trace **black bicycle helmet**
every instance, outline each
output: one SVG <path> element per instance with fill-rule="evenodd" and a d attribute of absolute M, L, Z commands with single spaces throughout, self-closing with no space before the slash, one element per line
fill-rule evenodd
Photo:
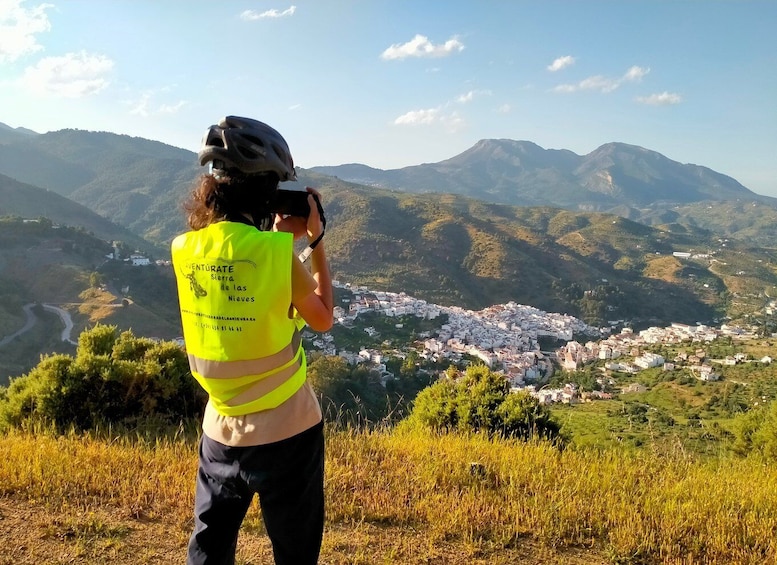
<path fill-rule="evenodd" d="M 197 155 L 201 166 L 211 162 L 214 170 L 237 171 L 246 175 L 271 172 L 277 173 L 281 181 L 297 180 L 292 157 L 288 145 L 279 132 L 262 122 L 248 118 L 233 116 L 226 116 L 216 125 L 211 125 L 203 137 L 201 148 Z"/>

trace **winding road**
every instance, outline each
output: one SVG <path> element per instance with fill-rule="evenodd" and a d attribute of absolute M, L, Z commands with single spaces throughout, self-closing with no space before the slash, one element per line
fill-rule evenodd
<path fill-rule="evenodd" d="M 35 303 L 30 303 L 23 306 L 26 317 L 25 323 L 22 328 L 11 334 L 0 339 L 0 348 L 13 341 L 17 337 L 30 330 L 38 320 L 38 318 L 33 311 Z M 44 303 L 42 306 L 45 310 L 56 313 L 60 318 L 63 323 L 64 327 L 61 334 L 61 341 L 76 345 L 78 344 L 71 339 L 73 324 L 70 314 L 66 311 L 53 305 Z"/>

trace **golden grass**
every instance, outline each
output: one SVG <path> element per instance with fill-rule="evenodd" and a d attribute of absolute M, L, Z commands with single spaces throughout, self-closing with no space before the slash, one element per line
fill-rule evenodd
<path fill-rule="evenodd" d="M 527 543 L 551 550 L 591 548 L 599 563 L 603 554 L 616 563 L 765 563 L 777 561 L 777 470 L 753 460 L 728 460 L 711 463 L 649 453 L 630 455 L 615 451 L 569 450 L 561 453 L 549 446 L 490 441 L 481 437 L 433 436 L 418 432 L 396 430 L 392 432 L 328 432 L 327 441 L 326 482 L 328 531 L 386 529 L 414 540 L 415 551 L 425 552 L 430 562 L 433 549 L 452 543 L 456 552 L 485 559 L 483 563 L 510 562 L 499 559 Z M 45 433 L 12 432 L 0 438 L 0 497 L 45 504 L 56 514 L 56 508 L 115 509 L 118 515 L 163 518 L 186 529 L 191 514 L 196 457 L 194 439 L 137 440 L 72 434 L 60 437 Z M 121 525 L 81 524 L 87 534 L 121 532 Z M 377 557 L 361 544 L 359 552 L 368 551 L 359 562 L 394 562 L 384 553 Z M 255 516 L 245 527 L 262 529 Z M 338 549 L 325 541 L 324 555 Z M 468 562 L 452 558 L 438 562 Z M 384 551 L 405 551 L 395 546 Z"/>
<path fill-rule="evenodd" d="M 658 256 L 660 257 L 649 256 L 647 263 L 642 273 L 645 277 L 663 280 L 669 282 L 677 283 L 680 279 L 680 275 L 683 267 L 679 260 L 672 256 Z"/>

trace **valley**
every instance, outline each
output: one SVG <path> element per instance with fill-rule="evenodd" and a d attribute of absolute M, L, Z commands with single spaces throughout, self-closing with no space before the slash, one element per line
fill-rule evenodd
<path fill-rule="evenodd" d="M 509 140 L 483 140 L 467 151 L 444 162 L 388 171 L 352 166 L 298 170 L 299 183 L 321 188 L 328 218 L 327 245 L 333 277 L 342 282 L 375 293 L 402 293 L 440 308 L 478 311 L 513 304 L 573 318 L 592 328 L 630 327 L 639 330 L 673 323 L 756 326 L 767 332 L 776 330 L 772 298 L 777 296 L 777 243 L 773 227 L 777 212 L 772 201 L 707 168 L 680 164 L 643 148 L 612 142 L 585 156 Z M 24 305 L 51 304 L 72 316 L 73 336 L 99 321 L 155 338 L 172 339 L 182 334 L 167 246 L 172 237 L 185 229 L 181 204 L 197 172 L 192 153 L 149 140 L 72 129 L 38 135 L 8 131 L 0 144 L 0 174 L 2 197 L 0 229 L 0 321 L 7 328 L 5 354 L 0 360 L 0 375 L 29 368 L 42 353 L 74 346 L 56 339 L 63 327 L 49 312 L 41 312 L 41 326 L 7 341 L 27 321 Z M 137 267 L 124 260 L 137 253 L 151 264 Z M 44 325 L 52 336 L 36 343 Z M 592 180 L 607 177 L 608 188 Z M 53 219 L 33 215 L 50 212 Z"/>

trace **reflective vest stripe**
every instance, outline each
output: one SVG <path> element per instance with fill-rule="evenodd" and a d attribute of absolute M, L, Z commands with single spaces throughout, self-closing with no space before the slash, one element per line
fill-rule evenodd
<path fill-rule="evenodd" d="M 293 364 L 286 368 L 251 384 L 244 390 L 223 404 L 230 406 L 235 406 L 248 403 L 265 396 L 282 385 L 293 376 L 301 366 L 301 360 L 297 359 Z"/>
<path fill-rule="evenodd" d="M 249 384 L 246 388 L 228 400 L 222 400 L 219 395 L 210 394 L 210 403 L 217 412 L 225 416 L 241 416 L 247 413 L 256 412 L 275 408 L 287 400 L 302 387 L 306 379 L 304 351 L 300 348 L 300 356 L 292 365 L 274 374 Z"/>
<path fill-rule="evenodd" d="M 189 362 L 191 370 L 204 378 L 227 379 L 238 378 L 248 375 L 257 375 L 278 369 L 293 360 L 298 354 L 301 341 L 299 330 L 295 330 L 290 344 L 275 354 L 260 358 L 234 361 L 218 361 L 205 359 L 188 353 Z"/>

